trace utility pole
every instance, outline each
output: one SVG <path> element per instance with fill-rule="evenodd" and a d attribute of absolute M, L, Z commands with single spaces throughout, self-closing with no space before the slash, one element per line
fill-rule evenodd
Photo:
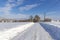
<path fill-rule="evenodd" d="M 44 20 L 45 22 L 46 15 L 45 11 L 44 14 Z"/>

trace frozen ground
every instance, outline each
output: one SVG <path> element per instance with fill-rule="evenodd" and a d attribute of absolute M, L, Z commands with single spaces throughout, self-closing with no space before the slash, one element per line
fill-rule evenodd
<path fill-rule="evenodd" d="M 60 23 L 58 22 L 51 22 L 53 23 L 47 22 L 49 23 L 40 23 L 40 24 L 51 36 L 54 40 L 60 40 Z"/>
<path fill-rule="evenodd" d="M 53 37 L 51 37 L 51 34 L 49 32 L 52 32 L 52 31 L 47 31 L 46 28 L 49 28 L 48 30 L 50 30 L 50 28 L 49 27 L 43 28 L 44 27 L 43 25 L 45 25 L 45 24 L 41 24 L 41 25 L 39 23 L 0 23 L 0 40 L 53 40 Z M 52 34 L 54 34 L 52 33 Z M 43 27 L 42 26 L 43 26 Z M 54 31 L 53 31 L 54 32 Z"/>

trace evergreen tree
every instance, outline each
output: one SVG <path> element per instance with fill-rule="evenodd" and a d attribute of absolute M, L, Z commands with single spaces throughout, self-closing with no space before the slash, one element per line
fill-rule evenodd
<path fill-rule="evenodd" d="M 34 20 L 34 22 L 39 22 L 40 21 L 40 17 L 37 15 L 35 15 Z"/>

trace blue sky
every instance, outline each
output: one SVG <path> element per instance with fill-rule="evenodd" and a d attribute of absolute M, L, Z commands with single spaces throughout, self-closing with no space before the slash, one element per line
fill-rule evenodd
<path fill-rule="evenodd" d="M 46 17 L 48 17 L 54 19 L 60 19 L 60 0 L 0 0 L 0 17 L 11 18 L 21 18 L 19 19 L 27 18 L 31 15 L 36 15 L 36 14 L 40 16 L 42 18 L 43 18 L 43 14 L 46 13 Z"/>

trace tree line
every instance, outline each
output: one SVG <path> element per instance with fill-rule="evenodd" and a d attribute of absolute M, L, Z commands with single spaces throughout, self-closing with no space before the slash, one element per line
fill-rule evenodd
<path fill-rule="evenodd" d="M 30 16 L 30 22 L 40 22 L 40 17 L 37 15 L 34 16 L 36 17 Z"/>

